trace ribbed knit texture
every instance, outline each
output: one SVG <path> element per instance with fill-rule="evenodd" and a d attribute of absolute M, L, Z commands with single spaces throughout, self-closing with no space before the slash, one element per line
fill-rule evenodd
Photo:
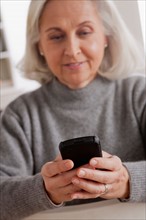
<path fill-rule="evenodd" d="M 131 192 L 129 201 L 134 202 L 146 201 L 146 164 L 145 162 L 146 156 L 146 85 L 145 78 L 141 76 L 134 76 L 123 80 L 115 81 L 110 81 L 99 76 L 96 79 L 83 89 L 72 90 L 63 85 L 54 78 L 51 82 L 30 93 L 23 95 L 9 105 L 3 113 L 1 123 L 1 138 L 0 167 L 0 186 L 1 192 L 0 203 L 1 211 L 0 216 L 2 220 L 17 220 L 38 212 L 56 207 L 48 200 L 45 192 L 42 178 L 40 174 L 41 167 L 47 162 L 55 159 L 59 152 L 58 146 L 60 141 L 81 136 L 92 135 L 98 135 L 101 141 L 102 149 L 114 155 L 119 156 L 129 171 L 131 178 Z M 77 204 L 83 202 L 80 200 L 76 200 L 66 204 Z"/>

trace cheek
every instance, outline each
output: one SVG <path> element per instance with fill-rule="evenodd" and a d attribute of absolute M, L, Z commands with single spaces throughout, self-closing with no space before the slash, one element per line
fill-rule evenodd
<path fill-rule="evenodd" d="M 99 49 L 99 47 L 97 43 L 96 42 L 92 42 L 92 44 L 90 44 L 90 49 L 92 53 L 96 53 Z"/>
<path fill-rule="evenodd" d="M 48 65 L 51 69 L 52 68 L 59 66 L 56 64 L 59 64 L 61 60 L 59 59 L 61 59 L 61 55 L 60 55 L 58 50 L 52 50 L 48 48 L 47 52 L 45 53 L 45 57 Z"/>
<path fill-rule="evenodd" d="M 90 54 L 93 64 L 92 62 L 92 67 L 96 69 L 98 69 L 102 62 L 104 55 L 104 41 L 101 39 L 100 41 L 94 40 L 90 45 Z"/>
<path fill-rule="evenodd" d="M 56 71 L 56 70 L 58 67 L 58 65 L 57 65 L 60 61 L 60 56 L 61 58 L 60 52 L 61 51 L 57 48 L 49 44 L 48 43 L 46 39 L 47 38 L 42 37 L 40 43 L 40 47 L 42 50 L 44 54 L 44 57 L 49 68 L 52 72 Z"/>
<path fill-rule="evenodd" d="M 98 58 L 98 57 L 102 56 L 103 52 L 103 47 L 101 43 L 92 42 L 94 43 L 90 44 L 90 52 L 94 59 Z"/>

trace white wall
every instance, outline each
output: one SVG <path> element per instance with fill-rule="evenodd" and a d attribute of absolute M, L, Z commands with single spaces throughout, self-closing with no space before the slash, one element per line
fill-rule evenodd
<path fill-rule="evenodd" d="M 26 25 L 28 8 L 30 3 L 30 0 L 0 0 L 1 2 L 1 7 L 2 17 L 4 25 L 5 33 L 7 39 L 7 43 L 11 58 L 11 62 L 13 67 L 13 75 L 16 93 L 17 93 L 18 90 L 21 90 L 21 93 L 28 91 L 33 90 L 39 86 L 39 85 L 36 81 L 32 80 L 25 79 L 21 76 L 20 71 L 16 66 L 17 66 L 19 62 L 22 58 L 24 54 L 26 40 L 25 42 L 26 29 Z"/>
<path fill-rule="evenodd" d="M 144 0 L 138 0 L 138 5 L 140 14 L 140 18 L 142 31 L 144 45 L 145 51 L 146 53 L 146 1 Z"/>
<path fill-rule="evenodd" d="M 15 65 L 17 64 L 23 55 L 25 47 L 25 43 L 26 23 L 26 19 L 27 15 L 28 7 L 30 3 L 30 0 L 0 0 L 1 2 L 1 8 L 2 16 L 4 24 L 4 27 L 6 31 L 7 40 L 8 46 L 10 50 L 12 56 L 12 60 Z"/>
<path fill-rule="evenodd" d="M 125 1 L 121 0 L 117 0 L 119 1 L 114 1 L 119 11 L 120 11 L 123 18 L 125 22 L 131 31 L 138 40 L 142 41 L 142 35 L 140 21 L 138 6 L 137 0 L 127 0 Z"/>

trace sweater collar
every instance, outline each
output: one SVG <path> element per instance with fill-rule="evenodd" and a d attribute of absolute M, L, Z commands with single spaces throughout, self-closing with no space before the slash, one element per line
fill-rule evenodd
<path fill-rule="evenodd" d="M 104 86 L 105 82 L 108 82 L 108 80 L 98 75 L 96 78 L 85 87 L 80 89 L 71 89 L 65 85 L 61 83 L 58 79 L 54 77 L 51 82 L 50 81 L 47 85 L 48 90 L 48 96 L 50 93 L 51 97 L 51 98 L 55 104 L 59 104 L 59 106 L 63 105 L 64 107 L 71 108 L 87 108 L 94 105 L 94 103 L 97 104 L 97 99 L 98 97 L 102 97 L 105 92 L 106 92 Z"/>

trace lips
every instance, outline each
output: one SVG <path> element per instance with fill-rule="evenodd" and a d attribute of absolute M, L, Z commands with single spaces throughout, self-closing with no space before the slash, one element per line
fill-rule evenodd
<path fill-rule="evenodd" d="M 75 63 L 71 63 L 63 64 L 66 66 L 76 66 L 82 64 L 84 62 L 77 62 Z"/>
<path fill-rule="evenodd" d="M 84 62 L 77 62 L 73 63 L 70 63 L 64 64 L 64 66 L 70 69 L 75 70 L 73 69 L 78 69 L 82 66 Z"/>

